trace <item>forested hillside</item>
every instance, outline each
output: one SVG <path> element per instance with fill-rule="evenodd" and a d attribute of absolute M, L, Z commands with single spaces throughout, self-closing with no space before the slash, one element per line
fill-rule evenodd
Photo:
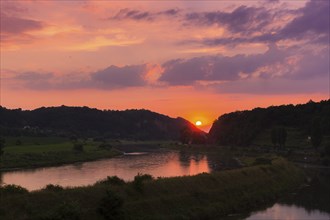
<path fill-rule="evenodd" d="M 123 111 L 103 110 L 94 109 L 86 107 L 72 107 L 63 106 L 59 107 L 44 107 L 33 110 L 24 110 L 18 109 L 10 110 L 0 106 L 0 122 L 1 134 L 10 136 L 17 135 L 65 135 L 63 136 L 74 135 L 88 137 L 96 137 L 100 136 L 108 138 L 128 138 L 144 140 L 145 139 L 179 139 L 181 129 L 187 128 L 199 131 L 196 127 L 186 120 L 182 118 L 173 118 L 146 110 L 127 110 Z"/>
<path fill-rule="evenodd" d="M 221 145 L 228 145 L 247 146 L 252 144 L 262 136 L 266 139 L 268 138 L 268 143 L 271 143 L 271 132 L 274 132 L 274 128 L 281 128 L 286 130 L 288 137 L 293 134 L 297 137 L 306 139 L 307 140 L 313 135 L 330 136 L 330 100 L 317 102 L 310 101 L 306 104 L 292 105 L 273 106 L 266 108 L 258 108 L 248 111 L 238 111 L 220 116 L 214 123 L 209 133 L 209 138 Z M 326 140 L 322 142 L 324 145 Z M 315 134 L 317 132 L 320 134 Z"/>

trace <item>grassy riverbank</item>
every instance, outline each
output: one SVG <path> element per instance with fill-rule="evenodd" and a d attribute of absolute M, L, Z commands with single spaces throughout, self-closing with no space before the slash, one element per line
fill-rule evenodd
<path fill-rule="evenodd" d="M 115 215 L 115 219 L 171 219 L 215 219 L 233 213 L 241 213 L 268 202 L 272 201 L 284 193 L 298 186 L 303 180 L 303 175 L 298 168 L 282 159 L 276 159 L 270 164 L 253 166 L 235 170 L 222 171 L 210 174 L 203 174 L 192 176 L 169 178 L 164 178 L 153 180 L 142 180 L 138 177 L 136 181 L 126 183 L 113 179 L 96 184 L 92 186 L 62 189 L 57 187 L 49 187 L 43 190 L 31 192 L 27 192 L 23 190 L 14 190 L 9 187 L 1 189 L 0 219 L 102 219 L 108 214 Z"/>
<path fill-rule="evenodd" d="M 6 144 L 4 150 L 4 154 L 1 159 L 0 169 L 5 170 L 17 168 L 27 168 L 58 165 L 77 162 L 88 161 L 116 156 L 122 154 L 118 150 L 101 148 L 99 147 L 101 143 L 90 140 L 79 140 L 75 141 L 83 146 L 83 150 L 75 150 L 73 146 L 75 143 L 66 138 L 56 137 L 10 137 L 6 139 Z"/>

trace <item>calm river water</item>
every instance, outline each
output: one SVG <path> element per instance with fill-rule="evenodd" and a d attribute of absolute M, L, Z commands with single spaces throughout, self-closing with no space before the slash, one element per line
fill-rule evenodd
<path fill-rule="evenodd" d="M 109 176 L 113 176 L 115 175 L 125 180 L 133 180 L 138 173 L 149 174 L 155 177 L 167 177 L 189 175 L 193 175 L 204 172 L 211 172 L 210 163 L 207 156 L 199 154 L 193 155 L 188 155 L 183 153 L 172 151 L 167 152 L 148 152 L 130 153 L 123 156 L 107 159 L 61 166 L 6 172 L 2 173 L 2 178 L 1 180 L 3 184 L 15 184 L 31 190 L 41 189 L 48 184 L 57 184 L 63 186 L 80 186 L 92 184 Z"/>
<path fill-rule="evenodd" d="M 41 189 L 48 184 L 57 184 L 63 186 L 79 186 L 93 184 L 99 180 L 115 175 L 125 180 L 131 180 L 139 173 L 150 174 L 156 177 L 165 177 L 189 175 L 193 175 L 204 172 L 209 172 L 227 166 L 233 162 L 224 158 L 221 159 L 201 154 L 191 154 L 182 152 L 170 151 L 161 151 L 159 152 L 142 152 L 130 153 L 119 157 L 89 162 L 80 163 L 55 167 L 42 168 L 18 171 L 3 172 L 1 176 L 0 183 L 5 184 L 16 184 L 31 190 Z M 321 172 L 318 170 L 313 170 L 308 173 L 310 173 L 310 182 L 307 186 L 275 204 L 271 204 L 262 210 L 256 210 L 252 213 L 232 215 L 227 218 L 233 220 L 243 219 L 250 220 L 330 220 L 330 172 Z"/>

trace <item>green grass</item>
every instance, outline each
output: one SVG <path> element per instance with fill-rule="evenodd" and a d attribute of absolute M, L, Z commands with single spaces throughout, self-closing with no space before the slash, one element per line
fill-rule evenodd
<path fill-rule="evenodd" d="M 57 137 L 11 137 L 5 138 L 6 142 L 4 150 L 4 154 L 1 159 L 1 169 L 20 168 L 47 166 L 82 161 L 86 161 L 115 156 L 120 154 L 120 152 L 114 149 L 108 150 L 99 148 L 99 142 L 94 142 L 91 140 L 82 141 L 84 146 L 84 152 L 78 152 L 73 150 L 73 145 L 74 143 L 65 138 Z M 22 143 L 17 146 L 17 139 Z"/>
<path fill-rule="evenodd" d="M 0 214 L 0 219 L 57 219 L 53 216 L 74 216 L 78 219 L 104 219 L 98 212 L 102 200 L 105 196 L 107 190 L 111 190 L 116 196 L 122 198 L 123 204 L 121 210 L 124 215 L 124 219 L 218 219 L 229 214 L 244 212 L 273 201 L 280 196 L 297 187 L 303 180 L 303 175 L 299 169 L 282 159 L 275 159 L 271 164 L 254 166 L 233 170 L 217 172 L 210 174 L 201 174 L 194 176 L 163 178 L 145 181 L 137 188 L 136 183 L 132 182 L 122 184 L 117 181 L 107 181 L 86 187 L 67 188 L 62 190 L 55 187 L 38 191 L 28 192 L 18 189 L 16 194 L 14 189 L 1 189 Z M 75 218 L 61 218 L 65 219 L 77 219 Z"/>

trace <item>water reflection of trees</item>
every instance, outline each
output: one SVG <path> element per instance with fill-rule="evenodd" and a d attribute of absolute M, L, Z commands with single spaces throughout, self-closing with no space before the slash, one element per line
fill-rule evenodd
<path fill-rule="evenodd" d="M 297 192 L 292 194 L 283 200 L 281 203 L 291 205 L 295 205 L 299 207 L 303 207 L 307 211 L 310 213 L 316 210 L 324 211 L 325 212 L 330 213 L 330 170 L 320 169 L 307 169 L 306 172 L 306 184 L 301 187 Z"/>
<path fill-rule="evenodd" d="M 202 154 L 197 152 L 190 152 L 182 150 L 179 153 L 179 160 L 182 165 L 189 165 L 192 160 L 196 162 L 197 163 L 198 163 L 202 160 L 204 159 L 205 155 L 206 154 Z"/>
<path fill-rule="evenodd" d="M 188 165 L 190 162 L 190 153 L 186 151 L 182 150 L 179 152 L 179 160 L 181 165 Z"/>

